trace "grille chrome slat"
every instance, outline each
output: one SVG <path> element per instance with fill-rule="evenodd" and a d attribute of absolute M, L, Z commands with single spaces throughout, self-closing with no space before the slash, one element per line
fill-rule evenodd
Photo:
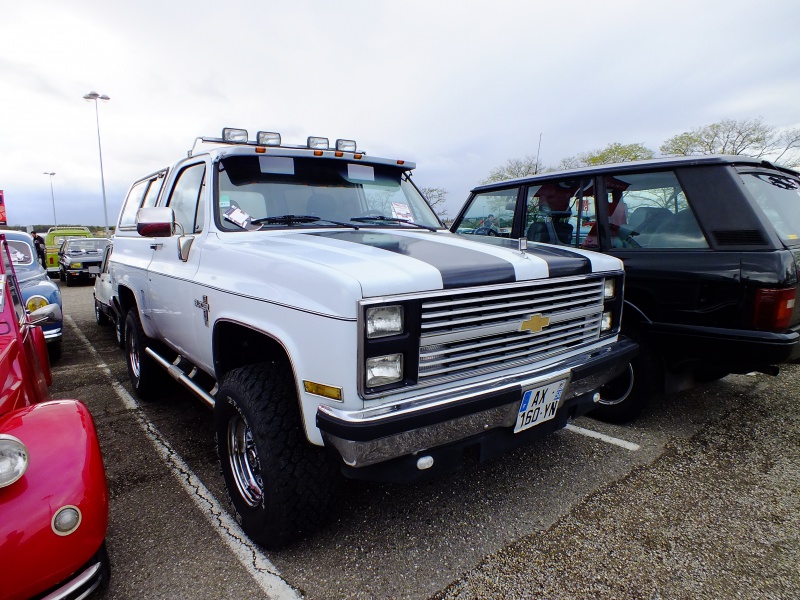
<path fill-rule="evenodd" d="M 519 363 L 533 362 L 578 349 L 597 341 L 600 333 L 600 318 L 603 308 L 603 278 L 581 279 L 568 278 L 518 284 L 488 291 L 465 291 L 422 303 L 421 325 L 422 331 L 418 379 L 420 383 L 452 378 L 466 372 L 499 370 L 507 367 L 510 362 Z M 550 321 L 540 332 L 520 332 L 522 323 L 532 316 L 540 314 Z"/>

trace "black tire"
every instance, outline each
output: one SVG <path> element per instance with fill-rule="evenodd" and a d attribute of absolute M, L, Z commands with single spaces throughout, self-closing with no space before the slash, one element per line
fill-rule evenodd
<path fill-rule="evenodd" d="M 145 335 L 136 308 L 128 311 L 125 323 L 125 353 L 129 376 L 132 386 L 137 396 L 143 400 L 150 400 L 155 398 L 163 389 L 166 373 L 145 351 L 145 348 L 151 345 L 152 341 Z"/>
<path fill-rule="evenodd" d="M 47 343 L 46 348 L 47 346 L 48 356 L 51 363 L 52 363 L 60 359 L 62 355 L 62 343 L 60 339 L 58 341 Z"/>
<path fill-rule="evenodd" d="M 633 420 L 639 416 L 651 398 L 663 392 L 664 372 L 661 359 L 645 345 L 640 343 L 640 354 L 633 359 L 624 373 L 600 388 L 601 399 L 596 408 L 591 411 L 589 415 L 600 420 L 612 423 L 625 423 Z"/>
<path fill-rule="evenodd" d="M 68 288 L 73 286 L 73 281 L 69 276 L 65 275 L 64 274 L 64 279 Z"/>
<path fill-rule="evenodd" d="M 104 313 L 101 307 L 99 302 L 94 298 L 94 304 L 95 316 L 97 324 L 101 326 L 105 326 L 109 324 L 110 320 L 108 316 Z"/>
<path fill-rule="evenodd" d="M 116 315 L 114 322 L 115 332 L 118 346 L 122 349 L 126 349 L 125 338 L 125 332 L 126 314 Z"/>
<path fill-rule="evenodd" d="M 236 369 L 225 376 L 216 396 L 215 423 L 218 455 L 229 498 L 237 517 L 247 535 L 267 549 L 277 550 L 299 537 L 317 529 L 327 521 L 339 498 L 343 479 L 335 463 L 322 449 L 311 444 L 306 438 L 299 412 L 297 395 L 289 364 L 284 362 L 250 365 Z"/>
<path fill-rule="evenodd" d="M 58 273 L 58 278 L 61 280 L 59 281 L 65 282 L 66 280 L 66 276 L 64 271 L 60 269 Z"/>

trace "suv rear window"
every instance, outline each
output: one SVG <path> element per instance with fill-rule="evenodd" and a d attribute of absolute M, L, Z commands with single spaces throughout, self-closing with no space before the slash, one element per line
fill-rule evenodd
<path fill-rule="evenodd" d="M 791 176 L 769 172 L 748 171 L 739 173 L 747 189 L 752 195 L 780 238 L 785 244 L 793 246 L 800 245 L 800 181 Z"/>

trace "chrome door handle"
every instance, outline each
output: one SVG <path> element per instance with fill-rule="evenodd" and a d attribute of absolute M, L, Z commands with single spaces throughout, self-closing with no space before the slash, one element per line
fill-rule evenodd
<path fill-rule="evenodd" d="M 161 249 L 159 248 L 163 247 L 163 243 L 151 243 L 149 247 L 154 250 Z"/>

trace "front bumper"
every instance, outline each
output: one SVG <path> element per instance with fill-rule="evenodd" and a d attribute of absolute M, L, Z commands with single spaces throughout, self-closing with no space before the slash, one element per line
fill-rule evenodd
<path fill-rule="evenodd" d="M 86 268 L 82 269 L 66 269 L 66 277 L 76 280 L 85 280 L 87 281 L 96 279 L 96 274 L 90 271 Z"/>
<path fill-rule="evenodd" d="M 482 382 L 423 395 L 397 403 L 356 411 L 346 411 L 325 405 L 319 405 L 316 422 L 326 444 L 335 448 L 347 467 L 360 468 L 467 439 L 497 429 L 512 430 L 516 421 L 523 391 L 562 379 L 567 381 L 559 405 L 555 421 L 565 424 L 567 419 L 584 413 L 593 406 L 593 392 L 623 371 L 638 352 L 638 345 L 622 337 L 618 343 L 591 353 L 577 356 L 556 364 L 543 371 L 496 377 Z"/>

